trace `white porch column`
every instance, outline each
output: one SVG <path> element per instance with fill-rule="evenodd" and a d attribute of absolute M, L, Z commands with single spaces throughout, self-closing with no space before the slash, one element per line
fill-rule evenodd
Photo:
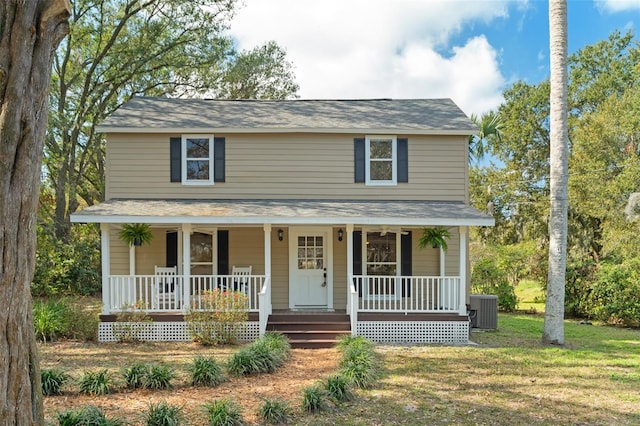
<path fill-rule="evenodd" d="M 467 267 L 467 236 L 468 228 L 465 226 L 459 226 L 459 243 L 460 247 L 459 260 L 459 275 L 460 279 L 459 290 L 460 305 L 459 312 L 460 315 L 467 315 L 466 302 L 466 297 L 467 279 L 466 275 Z"/>
<path fill-rule="evenodd" d="M 353 276 L 353 238 L 354 224 L 346 224 L 346 240 L 347 248 L 346 246 L 347 256 L 347 305 L 346 309 L 348 313 L 350 306 L 349 306 L 351 295 L 351 288 L 353 284 L 351 277 Z"/>
<path fill-rule="evenodd" d="M 446 267 L 445 263 L 446 257 L 446 253 L 442 247 L 439 247 L 440 259 L 440 276 L 443 277 L 446 275 Z"/>
<path fill-rule="evenodd" d="M 191 271 L 190 262 L 190 246 L 191 224 L 183 223 L 182 226 L 182 247 L 183 269 L 183 291 L 184 301 L 183 310 L 185 311 L 189 309 L 190 305 L 190 275 Z"/>
<path fill-rule="evenodd" d="M 264 224 L 264 250 L 265 272 L 265 277 L 270 281 L 272 272 L 271 269 L 272 260 L 271 251 L 271 240 L 272 224 Z M 268 289 L 267 295 L 268 297 L 268 313 L 271 314 L 272 313 L 272 309 L 271 290 L 273 283 L 270 282 Z"/>
<path fill-rule="evenodd" d="M 135 246 L 133 245 L 129 245 L 129 267 L 130 265 L 129 271 L 129 275 L 134 276 L 135 274 L 135 261 L 136 263 L 135 254 Z"/>
<path fill-rule="evenodd" d="M 101 239 L 101 255 L 102 289 L 102 314 L 109 314 L 110 308 L 110 231 L 110 225 L 106 223 L 100 223 Z"/>

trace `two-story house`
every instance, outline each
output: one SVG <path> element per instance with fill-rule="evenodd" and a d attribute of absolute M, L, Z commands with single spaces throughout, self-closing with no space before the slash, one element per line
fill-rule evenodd
<path fill-rule="evenodd" d="M 306 100 L 262 101 L 135 98 L 119 109 L 98 128 L 107 135 L 106 166 L 106 201 L 73 214 L 72 222 L 99 223 L 102 237 L 102 288 L 103 306 L 100 340 L 112 340 L 113 315 L 132 304 L 151 313 L 155 320 L 144 338 L 162 340 L 189 339 L 181 313 L 199 307 L 200 295 L 217 288 L 243 291 L 248 295 L 250 316 L 245 338 L 252 339 L 272 328 L 299 332 L 298 339 L 323 340 L 309 330 L 315 317 L 329 324 L 346 323 L 344 331 L 383 342 L 467 342 L 469 330 L 468 312 L 469 284 L 467 254 L 469 226 L 491 226 L 494 219 L 468 205 L 468 137 L 478 129 L 450 99 L 392 100 Z M 149 244 L 134 248 L 118 238 L 121 226 L 132 223 L 149 224 L 155 239 Z M 446 227 L 451 234 L 446 252 L 438 248 L 420 248 L 417 243 L 425 228 Z"/>

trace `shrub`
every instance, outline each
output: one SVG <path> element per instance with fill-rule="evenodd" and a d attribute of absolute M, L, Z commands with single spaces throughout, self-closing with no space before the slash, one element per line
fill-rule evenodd
<path fill-rule="evenodd" d="M 611 323 L 633 326 L 640 326 L 640 305 L 637 300 L 640 293 L 640 257 L 618 264 L 602 263 L 595 275 L 595 281 L 592 285 L 592 290 L 589 298 L 592 314 L 594 318 Z"/>
<path fill-rule="evenodd" d="M 221 367 L 213 357 L 208 357 L 197 356 L 189 367 L 189 371 L 191 375 L 191 384 L 194 386 L 217 386 L 226 380 Z"/>
<path fill-rule="evenodd" d="M 75 296 L 72 298 L 66 298 L 66 302 L 68 307 L 67 311 L 67 315 L 65 323 L 67 327 L 62 336 L 63 337 L 85 341 L 96 341 L 98 336 L 98 326 L 100 321 L 99 317 L 100 309 L 100 303 L 97 299 L 90 297 L 85 297 Z"/>
<path fill-rule="evenodd" d="M 95 372 L 86 371 L 81 378 L 79 383 L 80 391 L 81 392 L 88 395 L 104 395 L 112 392 L 112 379 L 107 369 L 106 369 Z"/>
<path fill-rule="evenodd" d="M 325 388 L 330 398 L 337 402 L 349 401 L 354 397 L 349 388 L 350 386 L 350 380 L 342 375 L 335 375 L 328 378 L 325 383 Z"/>
<path fill-rule="evenodd" d="M 120 342 L 124 342 L 129 343 L 141 341 L 140 335 L 153 320 L 147 313 L 143 311 L 144 307 L 144 303 L 133 306 L 131 305 L 125 305 L 122 311 L 116 314 L 116 320 L 112 325 L 113 336 Z"/>
<path fill-rule="evenodd" d="M 96 340 L 99 320 L 97 308 L 89 305 L 87 299 L 55 298 L 50 298 L 46 300 L 38 300 L 34 301 L 33 309 L 34 321 L 34 328 L 37 338 L 45 342 L 55 340 L 58 338 L 68 338 L 84 340 Z"/>
<path fill-rule="evenodd" d="M 365 388 L 374 383 L 378 376 L 378 361 L 374 349 L 373 344 L 369 341 L 361 337 L 345 337 L 338 344 L 338 348 L 342 354 L 342 358 L 340 362 L 340 375 L 344 377 L 349 383 L 360 388 Z"/>
<path fill-rule="evenodd" d="M 171 381 L 175 376 L 175 372 L 171 367 L 163 365 L 151 365 L 144 376 L 142 384 L 144 388 L 154 390 L 167 389 L 171 389 Z"/>
<path fill-rule="evenodd" d="M 239 335 L 245 326 L 248 319 L 248 298 L 243 292 L 229 291 L 222 291 L 216 289 L 199 295 L 201 310 L 192 309 L 183 317 L 187 323 L 189 333 L 193 341 L 206 345 L 232 344 L 236 342 Z"/>
<path fill-rule="evenodd" d="M 207 414 L 209 425 L 214 426 L 240 426 L 245 424 L 241 414 L 240 408 L 230 400 L 220 399 L 204 405 L 204 408 Z"/>
<path fill-rule="evenodd" d="M 65 322 L 67 317 L 68 306 L 64 299 L 50 299 L 46 300 L 35 300 L 33 309 L 35 335 L 44 342 L 54 340 L 65 331 L 67 327 Z"/>
<path fill-rule="evenodd" d="M 472 292 L 478 294 L 492 294 L 498 296 L 498 306 L 502 311 L 512 312 L 517 307 L 517 299 L 513 285 L 509 284 L 507 272 L 500 268 L 496 261 L 492 258 L 487 257 L 478 260 L 474 265 L 472 271 Z"/>
<path fill-rule="evenodd" d="M 274 425 L 285 424 L 288 420 L 291 414 L 291 410 L 287 402 L 285 401 L 274 399 L 265 399 L 258 411 L 258 415 L 262 420 L 266 424 Z"/>
<path fill-rule="evenodd" d="M 251 344 L 241 349 L 232 356 L 228 363 L 227 368 L 230 373 L 239 376 L 260 373 L 275 372 L 286 360 L 290 346 L 285 336 L 279 333 L 268 333 Z"/>
<path fill-rule="evenodd" d="M 318 411 L 326 410 L 328 407 L 327 394 L 324 388 L 317 385 L 313 385 L 303 389 L 303 399 L 302 406 L 304 410 L 310 413 Z"/>
<path fill-rule="evenodd" d="M 164 402 L 156 404 L 150 403 L 146 418 L 146 426 L 177 426 L 181 424 L 183 417 L 182 408 L 177 406 L 171 405 Z"/>
<path fill-rule="evenodd" d="M 107 419 L 102 410 L 94 406 L 89 405 L 77 410 L 72 410 L 57 414 L 57 419 L 60 426 L 118 426 L 126 424 L 123 420 L 115 418 Z"/>
<path fill-rule="evenodd" d="M 54 395 L 58 395 L 62 394 L 61 386 L 69 379 L 68 375 L 62 371 L 57 369 L 41 369 L 41 377 L 42 393 L 47 396 Z"/>
<path fill-rule="evenodd" d="M 130 389 L 135 389 L 143 387 L 144 381 L 149 369 L 147 365 L 138 362 L 130 366 L 123 369 L 122 374 L 125 382 L 125 386 Z"/>

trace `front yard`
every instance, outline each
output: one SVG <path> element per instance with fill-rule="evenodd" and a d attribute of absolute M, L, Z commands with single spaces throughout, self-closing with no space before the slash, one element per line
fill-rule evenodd
<path fill-rule="evenodd" d="M 116 377 L 119 369 L 136 361 L 162 363 L 172 366 L 179 374 L 171 391 L 123 390 L 111 395 L 91 397 L 79 394 L 75 382 L 65 385 L 63 396 L 45 397 L 45 411 L 49 420 L 54 420 L 56 412 L 91 404 L 101 407 L 108 415 L 126 418 L 130 424 L 143 424 L 143 413 L 151 402 L 166 401 L 183 407 L 191 425 L 206 424 L 201 404 L 219 398 L 231 399 L 241 404 L 244 418 L 251 424 L 257 424 L 256 410 L 263 398 L 281 398 L 289 401 L 296 412 L 292 424 L 323 425 L 395 425 L 456 424 L 527 425 L 532 424 L 565 425 L 640 425 L 640 331 L 566 322 L 567 347 L 561 348 L 540 345 L 542 318 L 537 316 L 500 315 L 498 331 L 473 333 L 472 340 L 479 345 L 460 347 L 432 346 L 377 346 L 383 364 L 382 377 L 372 389 L 358 391 L 355 401 L 312 416 L 301 411 L 302 389 L 335 372 L 340 355 L 336 350 L 292 350 L 290 360 L 277 373 L 239 378 L 229 377 L 228 381 L 215 388 L 196 388 L 188 385 L 186 367 L 197 354 L 212 355 L 221 361 L 228 359 L 238 347 L 204 348 L 194 344 L 172 343 L 114 344 L 87 344 L 65 342 L 41 345 L 43 368 L 60 368 L 76 379 L 86 370 L 110 369 Z"/>

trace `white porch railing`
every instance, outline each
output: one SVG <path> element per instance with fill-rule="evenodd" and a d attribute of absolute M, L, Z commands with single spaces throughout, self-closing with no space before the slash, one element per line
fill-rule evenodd
<path fill-rule="evenodd" d="M 155 275 L 111 275 L 108 280 L 109 302 L 109 312 L 119 312 L 133 307 L 148 312 L 182 312 L 189 308 L 202 309 L 202 301 L 198 296 L 216 289 L 223 290 L 243 291 L 248 296 L 248 312 L 259 312 L 259 300 L 258 293 L 262 288 L 266 279 L 265 275 L 238 276 L 226 275 L 202 276 L 204 275 L 191 276 L 189 281 L 188 294 L 185 290 L 183 275 L 176 275 L 169 278 Z"/>
<path fill-rule="evenodd" d="M 359 301 L 357 289 L 354 283 L 354 279 L 350 280 L 351 284 L 349 289 L 348 298 L 347 312 L 350 317 L 351 325 L 351 332 L 354 337 L 357 333 L 357 323 L 358 303 Z"/>
<path fill-rule="evenodd" d="M 357 299 L 359 312 L 391 312 L 414 313 L 433 313 L 458 312 L 460 308 L 460 277 L 452 276 L 415 276 L 411 277 L 385 276 L 353 276 L 351 281 L 353 286 L 352 290 L 358 293 L 350 299 Z"/>
<path fill-rule="evenodd" d="M 269 316 L 272 312 L 271 297 L 271 291 L 270 278 L 266 278 L 262 287 L 258 295 L 259 301 L 259 335 L 262 336 L 265 334 Z"/>

